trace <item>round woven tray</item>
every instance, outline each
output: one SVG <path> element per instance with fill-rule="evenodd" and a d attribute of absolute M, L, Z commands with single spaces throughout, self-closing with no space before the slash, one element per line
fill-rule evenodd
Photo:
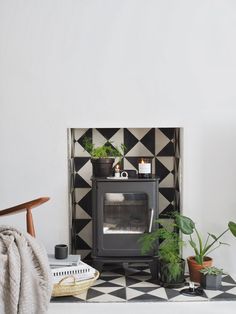
<path fill-rule="evenodd" d="M 82 281 L 76 281 L 74 277 L 72 276 L 68 276 L 62 279 L 58 284 L 54 284 L 52 293 L 52 297 L 68 296 L 81 294 L 90 288 L 98 278 L 99 277 L 99 273 L 100 272 L 96 271 L 94 276 L 95 277 L 90 279 Z M 68 282 L 65 281 L 69 278 L 73 278 L 73 282 L 68 283 Z"/>

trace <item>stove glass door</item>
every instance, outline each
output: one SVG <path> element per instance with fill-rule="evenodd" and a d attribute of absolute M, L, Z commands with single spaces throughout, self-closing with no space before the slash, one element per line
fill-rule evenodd
<path fill-rule="evenodd" d="M 149 230 L 150 220 L 150 210 L 148 207 L 148 195 L 145 193 L 104 193 L 104 203 L 103 215 L 104 219 L 103 224 L 103 234 L 141 234 Z"/>

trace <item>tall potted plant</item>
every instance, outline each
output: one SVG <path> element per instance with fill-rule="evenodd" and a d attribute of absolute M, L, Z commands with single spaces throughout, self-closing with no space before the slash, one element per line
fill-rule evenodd
<path fill-rule="evenodd" d="M 236 237 L 236 224 L 231 221 L 228 224 L 228 228 L 218 235 L 215 235 L 209 232 L 205 242 L 203 239 L 191 218 L 184 216 L 180 214 L 176 214 L 176 222 L 178 226 L 182 233 L 190 237 L 189 243 L 194 251 L 195 255 L 187 258 L 190 276 L 191 281 L 200 282 L 201 275 L 199 271 L 203 268 L 212 266 L 212 258 L 208 255 L 213 251 L 226 243 L 219 241 L 226 232 L 231 231 L 234 237 Z M 194 233 L 196 237 L 194 240 L 193 235 Z"/>
<path fill-rule="evenodd" d="M 121 143 L 120 147 L 115 146 L 112 146 L 112 143 L 108 141 L 103 145 L 95 147 L 95 146 L 90 138 L 85 137 L 83 142 L 84 148 L 91 156 L 91 161 L 93 168 L 93 176 L 96 177 L 108 177 L 112 175 L 112 167 L 115 160 L 115 157 L 121 157 L 124 152 L 125 148 L 126 147 L 122 144 Z"/>
<path fill-rule="evenodd" d="M 168 287 L 181 287 L 184 283 L 184 279 L 185 261 L 181 257 L 181 249 L 184 243 L 181 239 L 177 230 L 176 230 L 176 224 L 173 219 L 159 219 L 155 222 L 161 226 L 152 232 L 144 234 L 140 239 L 139 242 L 141 246 L 141 253 L 144 254 L 152 252 L 154 250 L 159 259 L 159 269 L 160 281 L 163 286 Z"/>

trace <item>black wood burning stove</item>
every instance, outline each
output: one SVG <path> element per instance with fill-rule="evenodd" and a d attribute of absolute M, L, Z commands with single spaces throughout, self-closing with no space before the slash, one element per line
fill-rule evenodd
<path fill-rule="evenodd" d="M 124 263 L 145 261 L 149 263 L 153 277 L 157 278 L 157 260 L 152 252 L 148 255 L 142 255 L 138 241 L 142 234 L 153 231 L 157 226 L 154 222 L 158 215 L 158 178 L 152 178 L 144 179 L 138 178 L 120 179 L 92 178 L 93 204 L 93 243 L 92 256 L 95 267 L 101 271 L 103 263 L 115 262 Z"/>

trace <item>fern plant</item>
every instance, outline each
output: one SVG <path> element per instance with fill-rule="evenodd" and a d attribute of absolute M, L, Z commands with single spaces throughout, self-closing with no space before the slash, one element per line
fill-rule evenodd
<path fill-rule="evenodd" d="M 83 141 L 84 148 L 91 156 L 91 158 L 102 158 L 117 157 L 121 157 L 124 153 L 125 149 L 125 145 L 123 144 L 120 145 L 120 147 L 116 146 L 112 146 L 112 142 L 108 141 L 103 145 L 95 147 L 95 145 L 93 144 L 91 139 L 87 137 L 85 137 Z"/>
<path fill-rule="evenodd" d="M 164 275 L 168 282 L 175 281 L 180 276 L 183 271 L 183 268 L 181 264 L 181 249 L 185 243 L 181 239 L 176 229 L 177 225 L 173 219 L 159 219 L 155 221 L 162 227 L 157 229 L 150 233 L 144 234 L 139 240 L 141 247 L 141 253 L 144 254 L 148 253 L 154 250 L 160 261 L 165 266 L 161 269 L 166 273 Z M 160 246 L 157 245 L 160 240 Z"/>

